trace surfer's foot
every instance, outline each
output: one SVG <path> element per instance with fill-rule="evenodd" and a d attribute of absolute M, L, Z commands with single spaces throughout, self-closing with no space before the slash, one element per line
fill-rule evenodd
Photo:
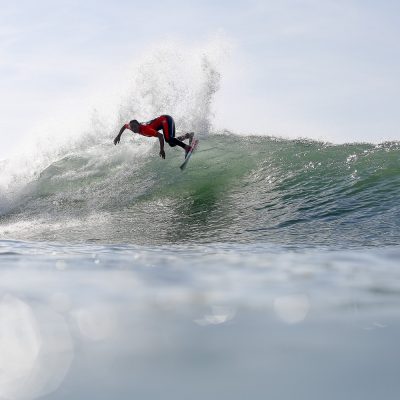
<path fill-rule="evenodd" d="M 176 138 L 177 139 L 181 141 L 183 141 L 189 139 L 189 146 L 191 145 L 194 137 L 194 132 L 188 132 L 190 133 L 185 133 L 185 134 Z"/>

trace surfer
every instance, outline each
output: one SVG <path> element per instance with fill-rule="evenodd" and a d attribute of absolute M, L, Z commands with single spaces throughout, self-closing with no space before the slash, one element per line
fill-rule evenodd
<path fill-rule="evenodd" d="M 160 148 L 159 156 L 165 159 L 164 142 L 165 140 L 171 147 L 180 146 L 185 150 L 185 158 L 192 148 L 191 146 L 194 134 L 192 131 L 176 138 L 175 135 L 175 124 L 173 118 L 168 115 L 162 115 L 146 123 L 140 123 L 136 120 L 132 120 L 121 128 L 114 140 L 115 145 L 120 142 L 121 136 L 125 129 L 128 129 L 134 132 L 147 137 L 155 137 L 159 138 Z M 183 140 L 189 139 L 189 145 L 185 144 Z M 163 133 L 159 132 L 161 129 Z"/>

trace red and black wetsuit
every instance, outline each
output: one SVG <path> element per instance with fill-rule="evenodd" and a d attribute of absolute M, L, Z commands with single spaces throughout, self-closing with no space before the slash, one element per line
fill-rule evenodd
<path fill-rule="evenodd" d="M 139 124 L 139 134 L 149 137 L 158 137 L 158 131 L 162 130 L 166 142 L 172 147 L 177 145 L 185 149 L 186 145 L 182 142 L 175 138 L 175 125 L 174 121 L 172 117 L 168 115 L 162 115 L 146 123 Z"/>

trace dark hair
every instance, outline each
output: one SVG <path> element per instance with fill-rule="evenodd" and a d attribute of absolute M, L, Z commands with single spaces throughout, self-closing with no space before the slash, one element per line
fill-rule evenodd
<path fill-rule="evenodd" d="M 129 124 L 131 125 L 131 124 L 135 123 L 139 124 L 140 123 L 136 120 L 131 120 Z"/>

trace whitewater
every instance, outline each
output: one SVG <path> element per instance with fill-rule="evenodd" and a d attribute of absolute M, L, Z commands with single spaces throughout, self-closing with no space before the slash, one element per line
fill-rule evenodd
<path fill-rule="evenodd" d="M 213 100 L 222 83 L 216 46 L 189 52 L 170 45 L 146 56 L 136 64 L 129 92 L 122 97 L 117 110 L 92 115 L 89 127 L 71 135 L 39 140 L 26 153 L 0 162 L 0 399 L 73 399 L 99 398 L 235 399 L 268 397 L 281 399 L 396 398 L 400 388 L 397 377 L 400 291 L 400 142 L 335 144 L 307 139 L 291 139 L 215 130 L 212 123 Z M 158 143 L 126 132 L 117 147 L 111 142 L 122 124 L 135 117 L 145 121 L 163 113 L 173 114 L 179 132 L 195 131 L 201 143 L 184 173 L 178 168 L 184 158 L 181 149 L 166 147 L 166 161 L 158 157 Z"/>

